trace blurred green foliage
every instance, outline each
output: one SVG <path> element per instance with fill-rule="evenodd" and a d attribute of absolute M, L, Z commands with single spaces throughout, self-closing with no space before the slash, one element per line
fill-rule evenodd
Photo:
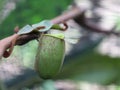
<path fill-rule="evenodd" d="M 32 24 L 37 23 L 44 19 L 51 19 L 58 15 L 62 13 L 62 11 L 66 9 L 69 4 L 70 4 L 72 0 L 57 0 L 59 1 L 55 0 L 36 0 L 38 1 L 32 0 L 21 0 L 19 4 L 18 4 L 16 9 L 8 16 L 0 26 L 0 39 L 10 35 L 14 33 L 13 31 L 15 26 L 18 26 L 16 25 L 20 26 L 20 28 L 26 25 L 27 24 Z"/>
<path fill-rule="evenodd" d="M 119 73 L 120 67 L 120 59 L 118 58 L 111 58 L 108 56 L 102 56 L 94 51 L 94 49 L 90 50 L 88 50 L 88 51 L 81 55 L 77 55 L 76 57 L 72 58 L 73 57 L 66 59 L 70 61 L 68 63 L 64 65 L 62 72 L 58 75 L 59 78 L 64 79 L 71 79 L 77 81 L 86 81 L 94 83 L 105 84 L 110 84 L 114 83 L 116 84 L 120 84 L 120 76 L 119 78 L 120 72 Z"/>
<path fill-rule="evenodd" d="M 115 83 L 119 84 L 120 82 L 120 76 L 119 78 L 120 72 L 119 73 L 120 67 L 120 62 L 119 58 L 114 58 L 114 59 L 107 56 L 102 56 L 92 50 L 91 50 L 81 55 L 77 55 L 76 57 L 72 58 L 68 58 L 69 63 L 68 61 L 64 66 L 61 73 L 58 75 L 56 79 L 72 79 L 77 81 L 79 80 L 83 81 L 96 82 L 103 84 L 108 84 Z M 10 35 L 13 34 L 13 30 L 16 25 L 20 26 L 20 28 L 27 24 L 32 24 L 37 23 L 44 19 L 49 19 L 53 18 L 58 15 L 67 8 L 67 4 L 68 6 L 72 0 L 36 0 L 38 1 L 30 0 L 21 0 L 21 1 L 17 6 L 17 7 L 6 19 L 0 26 L 0 39 Z M 33 41 L 33 43 L 31 42 L 26 45 L 16 49 L 16 52 L 18 52 L 18 49 L 21 49 L 21 56 L 25 65 L 25 66 L 29 66 L 29 62 L 34 59 L 36 57 L 34 57 L 36 53 L 35 53 L 37 49 L 37 42 L 35 41 Z M 31 62 L 30 65 L 33 64 L 33 62 Z M 53 82 L 49 82 L 52 84 L 53 84 Z M 46 86 L 49 87 L 48 84 Z M 45 87 L 45 85 L 43 86 Z M 36 44 L 33 44 L 34 43 Z M 30 59 L 31 57 L 31 60 Z"/>
<path fill-rule="evenodd" d="M 0 0 L 0 11 L 3 10 L 4 5 L 7 0 Z"/>

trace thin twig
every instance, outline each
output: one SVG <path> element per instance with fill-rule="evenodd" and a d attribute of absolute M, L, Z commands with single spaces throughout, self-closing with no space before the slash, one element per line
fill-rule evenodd
<path fill-rule="evenodd" d="M 82 13 L 86 10 L 78 7 L 73 6 L 75 7 L 71 7 L 73 8 L 67 12 L 66 12 L 63 14 L 51 20 L 51 23 L 52 21 L 55 25 L 56 24 L 62 23 L 68 20 L 81 15 L 81 13 Z"/>

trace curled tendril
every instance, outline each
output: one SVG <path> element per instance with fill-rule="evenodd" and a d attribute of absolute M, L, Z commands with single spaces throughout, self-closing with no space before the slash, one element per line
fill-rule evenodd
<path fill-rule="evenodd" d="M 63 23 L 64 27 L 63 30 L 67 30 L 68 28 L 67 22 L 66 24 L 65 22 Z"/>
<path fill-rule="evenodd" d="M 8 49 L 8 50 L 5 51 L 3 55 L 3 57 L 7 58 L 8 57 L 10 56 L 13 50 L 18 37 L 20 36 L 18 34 L 12 41 Z"/>

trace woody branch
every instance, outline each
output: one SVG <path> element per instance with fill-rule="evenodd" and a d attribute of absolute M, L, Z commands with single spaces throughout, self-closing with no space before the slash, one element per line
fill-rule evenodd
<path fill-rule="evenodd" d="M 83 8 L 79 8 L 81 7 L 74 6 L 72 9 L 67 12 L 57 17 L 56 17 L 50 21 L 54 24 L 57 24 L 62 23 L 70 19 L 74 19 L 78 24 L 85 28 L 87 28 L 92 31 L 95 32 L 99 33 L 112 34 L 119 35 L 119 33 L 114 32 L 110 30 L 108 31 L 107 29 L 107 31 L 98 26 L 97 26 L 91 22 L 88 22 L 88 21 L 84 14 L 86 10 Z M 0 41 L 0 59 L 1 59 L 4 53 L 10 46 L 12 42 L 12 40 L 18 36 L 17 34 L 13 34 L 13 35 L 8 37 L 1 40 Z M 28 34 L 19 36 L 19 37 L 16 42 L 15 45 L 21 45 L 25 44 L 30 41 L 38 38 L 39 36 L 38 34 L 34 33 L 30 33 Z"/>

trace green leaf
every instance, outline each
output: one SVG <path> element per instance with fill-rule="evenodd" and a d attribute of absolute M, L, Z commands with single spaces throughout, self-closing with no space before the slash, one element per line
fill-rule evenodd
<path fill-rule="evenodd" d="M 21 28 L 17 34 L 21 35 L 22 34 L 26 34 L 31 32 L 35 29 L 29 25 L 24 26 L 22 29 Z"/>
<path fill-rule="evenodd" d="M 53 23 L 49 20 L 45 20 L 41 22 L 36 24 L 33 24 L 32 26 L 35 30 L 37 27 L 44 26 L 46 27 L 44 29 L 40 29 L 39 32 L 44 32 L 50 30 L 50 29 L 53 25 Z"/>

